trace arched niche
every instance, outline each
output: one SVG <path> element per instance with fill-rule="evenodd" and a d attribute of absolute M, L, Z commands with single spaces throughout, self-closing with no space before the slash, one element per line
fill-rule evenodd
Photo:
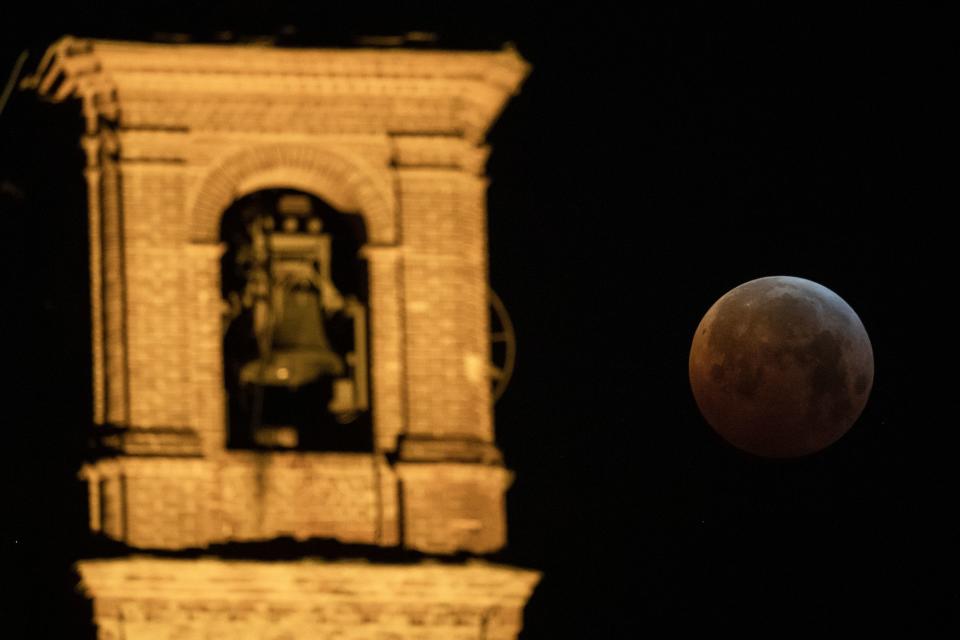
<path fill-rule="evenodd" d="M 400 265 L 395 248 L 397 241 L 396 203 L 391 174 L 386 167 L 376 170 L 363 159 L 339 151 L 304 145 L 278 144 L 251 147 L 230 155 L 205 172 L 188 203 L 187 230 L 190 248 L 186 255 L 192 261 L 190 284 L 195 300 L 191 333 L 196 395 L 193 399 L 196 428 L 202 433 L 206 451 L 214 453 L 227 447 L 230 423 L 225 378 L 221 317 L 223 302 L 220 272 L 226 247 L 221 240 L 222 218 L 234 204 L 257 192 L 281 189 L 296 191 L 323 202 L 342 214 L 351 214 L 362 221 L 364 241 L 360 251 L 364 258 L 368 330 L 369 418 L 372 422 L 373 448 L 380 451 L 395 449 L 397 436 L 403 429 L 402 299 L 399 273 Z M 216 316 L 216 329 L 209 323 Z"/>
<path fill-rule="evenodd" d="M 364 218 L 369 243 L 373 245 L 394 245 L 397 239 L 395 210 L 396 206 L 391 177 L 387 169 L 377 170 L 359 156 L 329 149 L 305 145 L 274 144 L 250 147 L 229 156 L 207 172 L 201 180 L 190 210 L 190 238 L 195 243 L 217 242 L 221 215 L 233 201 L 255 191 L 276 187 L 292 188 L 317 196 L 341 211 L 355 211 Z"/>
<path fill-rule="evenodd" d="M 235 200 L 221 216 L 219 238 L 224 248 L 220 261 L 220 293 L 224 311 L 222 348 L 224 384 L 227 400 L 227 447 L 238 449 L 285 449 L 327 451 L 371 451 L 373 446 L 369 387 L 368 276 L 361 250 L 368 242 L 363 217 L 339 210 L 314 195 L 292 188 L 268 188 L 255 191 Z"/>

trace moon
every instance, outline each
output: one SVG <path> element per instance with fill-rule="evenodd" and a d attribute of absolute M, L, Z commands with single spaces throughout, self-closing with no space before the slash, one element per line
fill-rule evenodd
<path fill-rule="evenodd" d="M 689 376 L 694 398 L 704 418 L 721 437 L 741 450 L 763 457 L 786 458 L 808 455 L 828 447 L 844 435 L 862 413 L 873 385 L 874 361 L 872 345 L 860 318 L 840 296 L 818 283 L 798 277 L 774 276 L 753 280 L 736 287 L 716 301 L 701 320 L 693 338 L 689 360 Z"/>

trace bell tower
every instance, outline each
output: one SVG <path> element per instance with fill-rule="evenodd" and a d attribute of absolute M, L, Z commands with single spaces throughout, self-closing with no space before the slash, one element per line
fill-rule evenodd
<path fill-rule="evenodd" d="M 473 52 L 389 49 L 285 49 L 256 46 L 129 43 L 65 37 L 52 46 L 25 85 L 56 101 L 78 99 L 84 117 L 90 246 L 95 458 L 80 471 L 89 497 L 90 531 L 129 546 L 130 557 L 78 562 L 83 588 L 92 599 L 100 638 L 207 637 L 213 632 L 257 638 L 516 638 L 524 606 L 540 576 L 532 571 L 455 557 L 493 553 L 506 544 L 504 495 L 512 479 L 495 444 L 492 415 L 490 301 L 487 274 L 484 135 L 529 70 L 515 51 Z M 327 540 L 356 548 L 408 550 L 425 560 L 400 562 L 229 560 L 217 555 L 222 546 L 282 539 Z"/>

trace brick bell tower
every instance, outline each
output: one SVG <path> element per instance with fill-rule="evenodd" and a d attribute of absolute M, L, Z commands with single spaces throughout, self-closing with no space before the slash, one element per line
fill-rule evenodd
<path fill-rule="evenodd" d="M 235 561 L 216 556 L 218 545 L 293 538 L 417 551 L 436 556 L 494 553 L 506 543 L 504 494 L 512 478 L 494 443 L 485 219 L 484 134 L 529 71 L 515 51 L 471 52 L 389 49 L 308 50 L 232 45 L 149 44 L 64 38 L 52 46 L 25 85 L 56 101 L 78 98 L 85 122 L 92 305 L 93 384 L 97 455 L 80 473 L 88 488 L 91 531 L 143 551 L 135 556 L 77 563 L 102 639 L 149 637 L 503 639 L 516 638 L 537 572 L 475 561 Z M 152 550 L 199 550 L 203 558 L 149 555 Z"/>

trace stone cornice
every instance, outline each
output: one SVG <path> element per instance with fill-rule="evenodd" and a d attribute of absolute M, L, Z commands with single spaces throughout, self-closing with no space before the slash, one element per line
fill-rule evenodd
<path fill-rule="evenodd" d="M 541 577 L 539 572 L 477 561 L 460 564 L 425 563 L 417 564 L 375 564 L 353 561 L 326 562 L 312 559 L 288 562 L 225 560 L 211 558 L 185 560 L 132 557 L 128 558 L 80 561 L 78 565 L 86 589 L 98 598 L 175 598 L 197 599 L 205 596 L 226 599 L 233 597 L 268 597 L 279 600 L 298 601 L 323 599 L 392 601 L 465 603 L 476 606 L 505 605 L 523 606 Z"/>
<path fill-rule="evenodd" d="M 283 105 L 276 115 L 301 117 L 313 107 L 340 109 L 350 114 L 358 103 L 365 103 L 373 115 L 358 123 L 345 116 L 345 130 L 355 133 L 418 132 L 457 134 L 478 142 L 529 71 L 529 65 L 511 48 L 495 52 L 436 51 L 389 49 L 284 49 L 245 45 L 158 44 L 78 39 L 67 35 L 49 48 L 34 74 L 23 82 L 56 102 L 73 97 L 82 98 L 89 132 L 96 131 L 101 119 L 136 128 L 206 128 L 220 124 L 229 129 L 229 120 L 216 105 L 235 103 L 264 109 L 263 119 L 272 118 L 271 104 Z M 173 105 L 160 117 L 139 107 L 144 101 Z"/>
<path fill-rule="evenodd" d="M 159 637 L 337 638 L 355 640 L 377 638 L 440 640 L 475 638 L 506 640 L 516 638 L 522 628 L 522 609 L 541 576 L 538 572 L 476 562 L 461 564 L 373 564 L 355 561 L 341 562 L 268 562 L 128 558 L 80 561 L 77 566 L 85 593 L 92 597 L 95 620 L 102 638 Z"/>

